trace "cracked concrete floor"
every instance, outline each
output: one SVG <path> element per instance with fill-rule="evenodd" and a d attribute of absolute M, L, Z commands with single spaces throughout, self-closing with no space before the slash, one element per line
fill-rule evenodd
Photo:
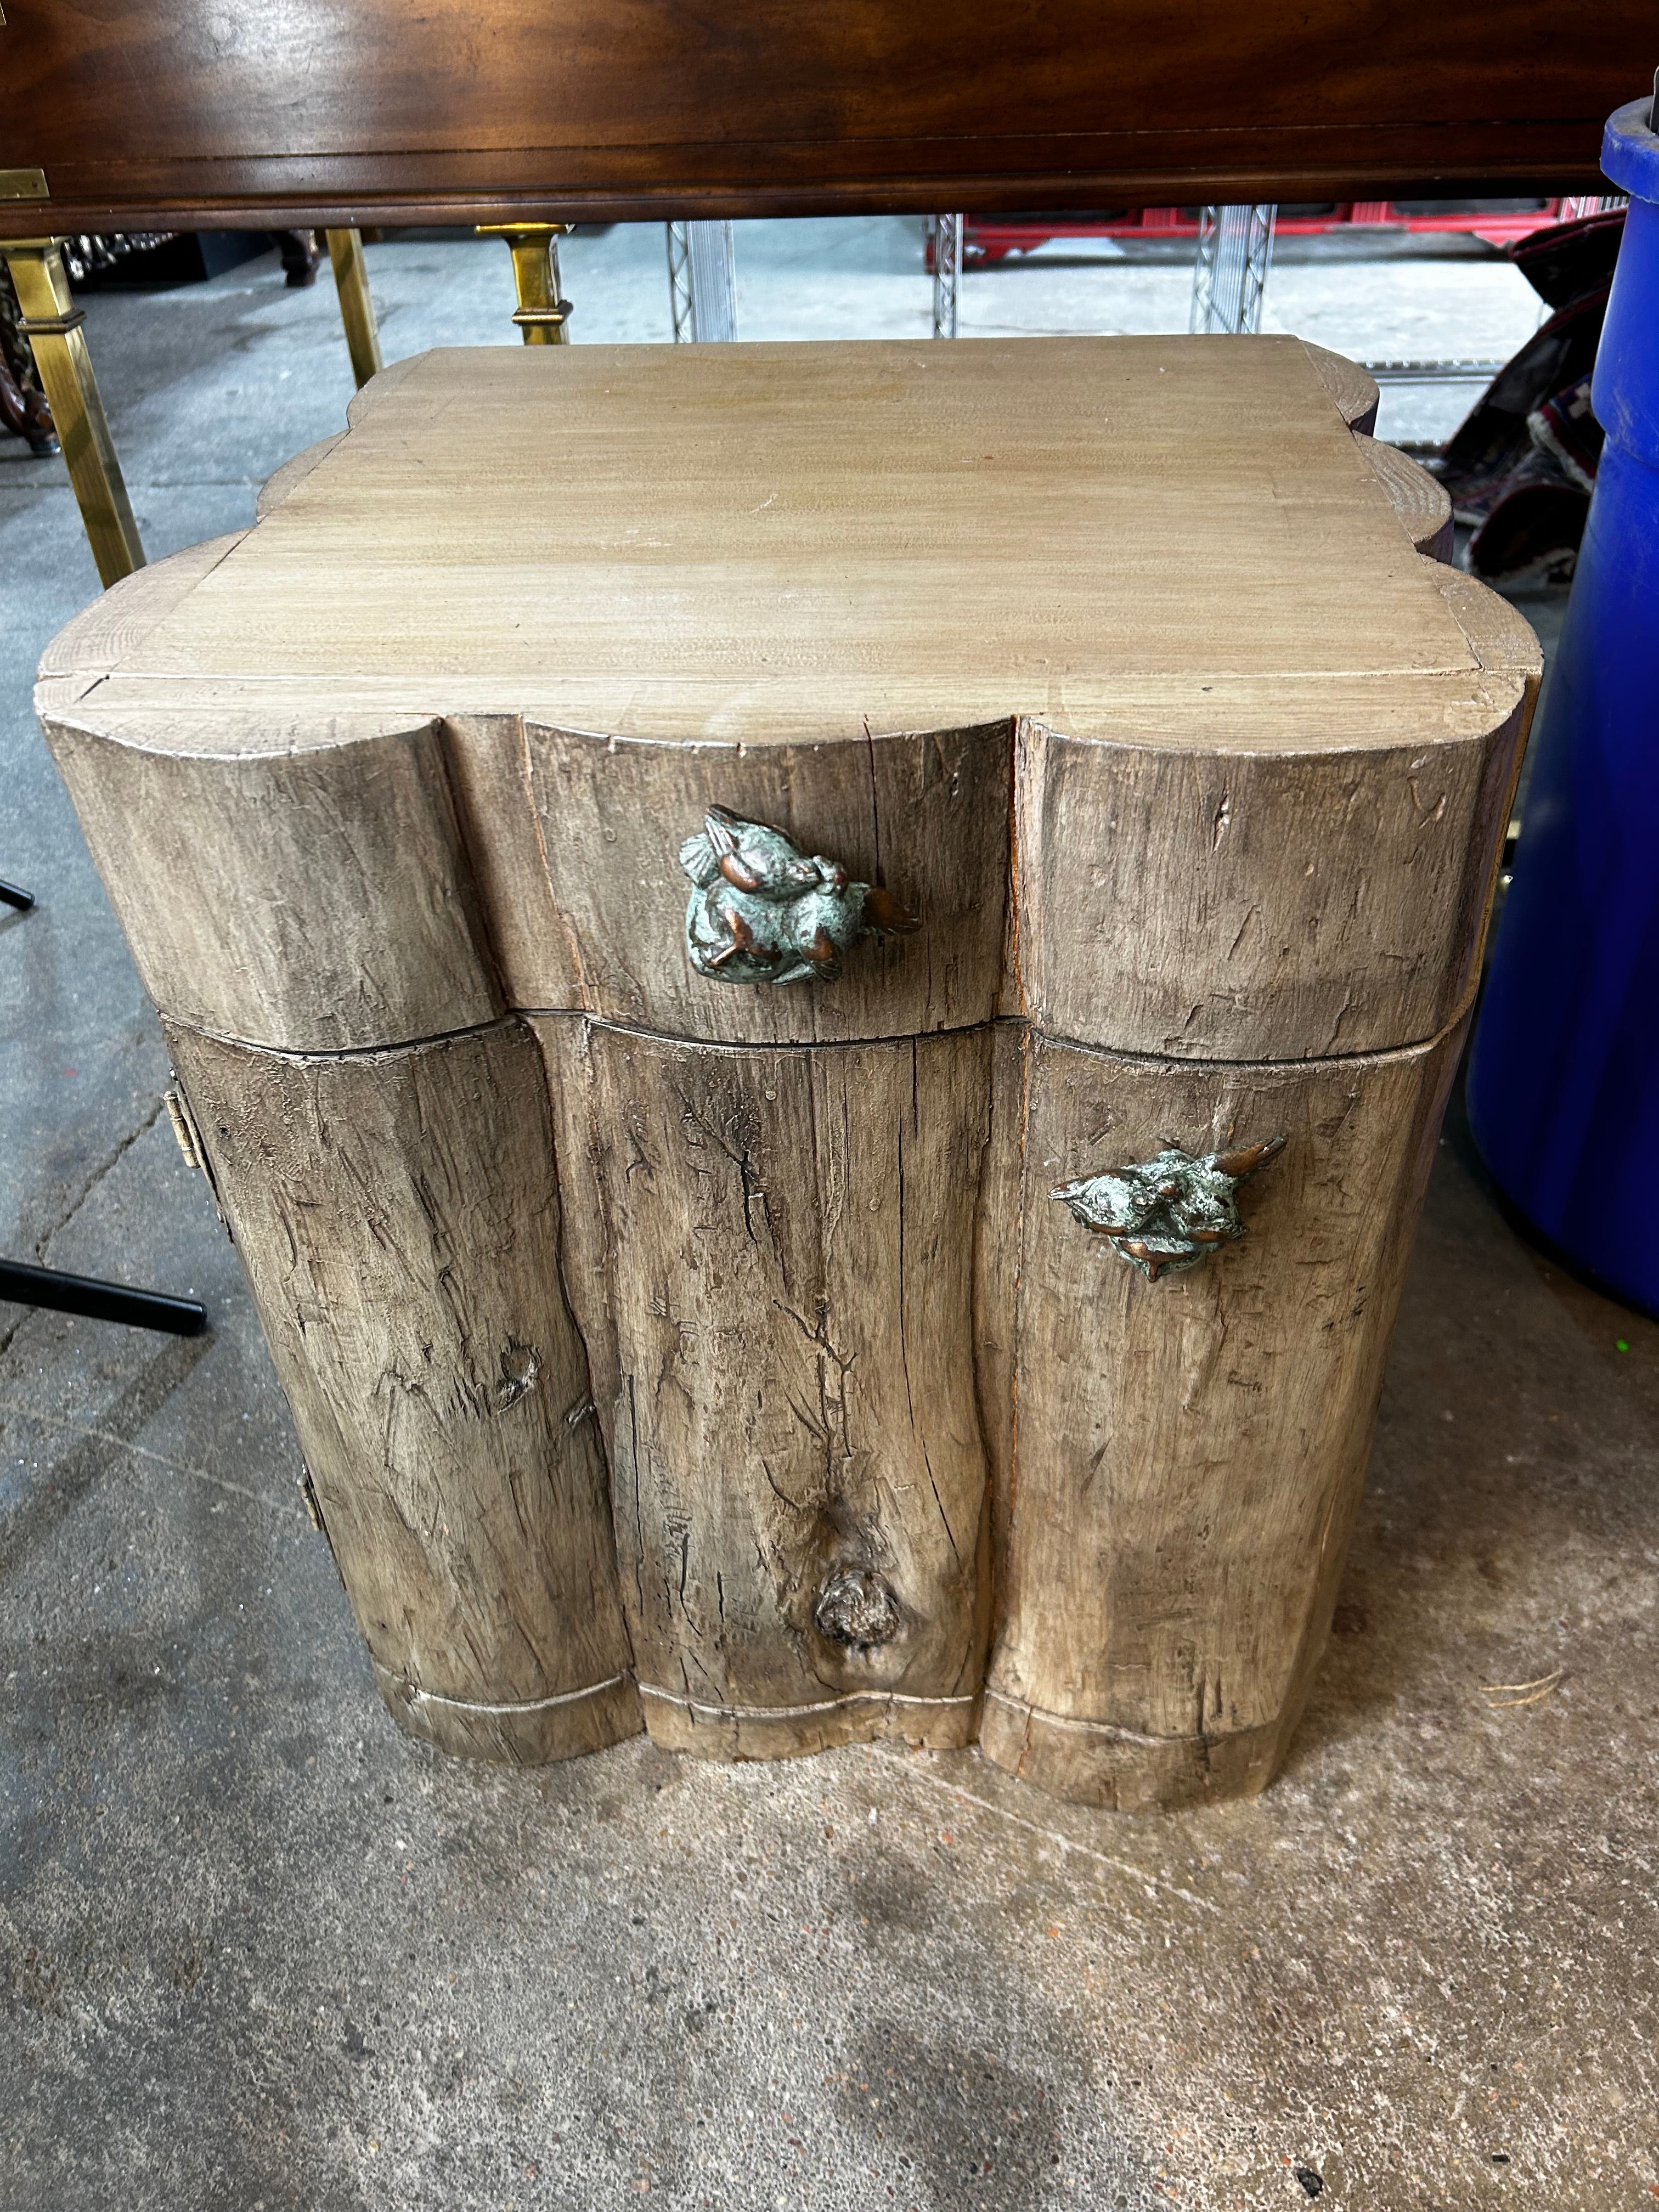
<path fill-rule="evenodd" d="M 1044 1801 L 975 1759 L 855 1750 L 776 1768 L 701 1766 L 633 1745 L 530 1774 L 447 1763 L 401 1737 L 382 1713 L 326 1553 L 301 1510 L 297 1450 L 230 1251 L 157 1109 L 165 1054 L 27 703 L 35 656 L 95 586 L 58 467 L 0 447 L 6 625 L 0 639 L 0 870 L 41 894 L 35 915 L 0 924 L 3 1249 L 204 1297 L 214 1333 L 191 1342 L 0 1309 L 0 2207 L 313 2212 L 587 2207 L 647 2194 L 683 2208 L 1111 2207 L 1618 2208 L 1659 2197 L 1654 2002 L 1657 1328 L 1583 1290 L 1520 1243 L 1495 1210 L 1455 1119 L 1442 1149 L 1390 1369 L 1373 1468 L 1329 1658 L 1285 1774 L 1262 1800 L 1176 1818 L 1112 1818 Z M 94 297 L 88 324 L 153 553 L 236 526 L 276 462 L 337 424 L 349 390 L 330 289 L 286 295 L 266 263 L 168 300 Z M 412 245 L 370 250 L 392 355 L 491 325 L 505 279 L 488 250 Z M 659 236 L 575 241 L 566 275 L 596 334 L 659 313 Z M 1554 1682 L 1530 1704 L 1487 1686 Z"/>

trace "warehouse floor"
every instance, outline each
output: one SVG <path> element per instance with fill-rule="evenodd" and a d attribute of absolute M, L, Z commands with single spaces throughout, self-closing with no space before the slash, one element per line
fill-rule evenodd
<path fill-rule="evenodd" d="M 1109 1817 L 1048 1801 L 966 1755 L 854 1750 L 780 1767 L 700 1765 L 635 1743 L 576 1764 L 520 1774 L 443 1761 L 401 1736 L 381 1711 L 329 1556 L 301 1509 L 297 1450 L 232 1253 L 161 1113 L 163 1047 L 27 707 L 39 651 L 96 586 L 59 466 L 0 442 L 0 872 L 40 894 L 36 913 L 0 921 L 0 1251 L 204 1297 L 213 1334 L 183 1341 L 0 1308 L 0 2208 L 339 2212 L 605 2206 L 636 2193 L 687 2208 L 1325 2206 L 1412 2212 L 1516 2204 L 1607 2212 L 1659 2197 L 1655 1931 L 1659 1328 L 1580 1287 L 1505 1225 L 1453 1113 L 1442 1146 L 1386 1387 L 1372 1475 L 1328 1659 L 1285 1774 L 1261 1800 L 1177 1817 Z M 88 327 L 152 556 L 247 521 L 253 486 L 289 453 L 338 426 L 349 386 L 330 284 L 289 294 L 268 260 L 169 297 L 93 296 Z M 860 327 L 860 286 L 926 322 L 913 234 L 902 227 L 752 226 L 746 326 Z M 370 249 L 389 356 L 496 330 L 507 303 L 501 250 L 433 241 Z M 564 272 L 592 337 L 665 334 L 660 230 L 573 241 Z M 1465 260 L 1469 308 L 1529 330 L 1534 313 Z M 1060 312 L 1031 288 L 984 297 L 1010 325 Z M 1482 351 L 1441 328 L 1394 350 Z M 762 279 L 811 278 L 793 308 Z"/>

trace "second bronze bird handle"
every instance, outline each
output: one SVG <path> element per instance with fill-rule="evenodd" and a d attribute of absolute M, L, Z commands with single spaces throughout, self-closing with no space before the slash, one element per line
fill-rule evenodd
<path fill-rule="evenodd" d="M 1277 1134 L 1249 1146 L 1194 1156 L 1165 1139 L 1165 1149 L 1146 1161 L 1101 1172 L 1056 1188 L 1051 1192 L 1085 1226 L 1110 1240 L 1114 1250 L 1151 1280 L 1190 1268 L 1224 1244 L 1246 1234 L 1235 1198 L 1239 1184 L 1284 1149 L 1286 1139 Z"/>
<path fill-rule="evenodd" d="M 860 937 L 911 933 L 919 921 L 882 887 L 853 880 L 845 866 L 824 856 L 805 854 L 781 830 L 713 805 L 705 813 L 703 829 L 680 845 L 679 865 L 692 884 L 685 919 L 685 945 L 692 966 L 703 976 L 728 982 L 779 984 L 831 980 L 839 974 L 842 957 Z"/>

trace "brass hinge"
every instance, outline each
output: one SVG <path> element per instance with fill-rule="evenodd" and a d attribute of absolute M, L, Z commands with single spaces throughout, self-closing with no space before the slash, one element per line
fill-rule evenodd
<path fill-rule="evenodd" d="M 313 1481 L 309 1468 L 302 1464 L 299 1482 L 299 1486 L 304 1508 L 313 1529 L 326 1535 L 326 1532 L 315 1492 Z"/>
<path fill-rule="evenodd" d="M 45 173 L 40 168 L 0 168 L 0 200 L 46 200 L 51 197 Z M 0 24 L 3 24 L 3 14 L 0 12 Z"/>
<path fill-rule="evenodd" d="M 235 1240 L 223 1207 L 211 1164 L 195 1115 L 175 1069 L 173 1085 L 164 1094 L 164 1103 L 179 1150 L 187 1167 L 202 1174 L 208 1184 L 220 1221 L 234 1244 Z"/>
<path fill-rule="evenodd" d="M 181 1087 L 173 1087 L 164 1092 L 164 1103 L 181 1154 L 187 1167 L 205 1176 L 208 1172 L 205 1158 L 193 1116 Z"/>

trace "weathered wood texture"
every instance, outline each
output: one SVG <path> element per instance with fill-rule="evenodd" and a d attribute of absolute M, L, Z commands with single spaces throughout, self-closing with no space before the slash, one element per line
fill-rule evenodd
<path fill-rule="evenodd" d="M 1432 1036 L 1467 996 L 1473 953 L 1470 924 L 1490 868 L 1489 825 L 1512 789 L 1520 701 L 1489 743 L 1323 757 L 1314 769 L 1288 755 L 1219 755 L 1081 743 L 1023 725 L 1020 759 L 1020 975 L 1032 1018 L 1060 1036 L 1178 1058 L 1320 1057 Z"/>
<path fill-rule="evenodd" d="M 875 1735 L 962 1744 L 977 1730 L 994 1581 L 1001 1623 L 985 1745 L 1033 1781 L 1100 1802 L 1154 1803 L 1260 1786 L 1281 1753 L 1316 1658 L 1351 1515 L 1424 1161 L 1468 1001 L 1539 661 L 1531 634 L 1491 592 L 1416 550 L 1440 531 L 1439 491 L 1364 437 L 1375 386 L 1293 338 L 452 353 L 394 365 L 358 396 L 348 434 L 278 473 L 253 531 L 141 572 L 70 628 L 43 665 L 40 708 L 147 985 L 161 1006 L 301 1431 L 323 1514 L 393 1711 L 417 1732 L 489 1756 L 551 1757 L 639 1725 L 629 1632 L 653 1735 L 716 1756 L 774 1756 Z M 775 826 L 920 912 L 916 935 L 855 946 L 836 981 L 736 988 L 692 970 L 678 848 L 713 803 Z M 1047 1195 L 1084 1170 L 1283 1132 L 1289 1146 L 1243 1193 L 1249 1233 L 1188 1273 L 1149 1285 Z"/>
<path fill-rule="evenodd" d="M 1374 434 L 1380 402 L 1380 389 L 1370 374 L 1346 357 L 1305 340 L 1304 345 L 1322 382 L 1327 386 L 1351 430 L 1365 436 Z"/>
<path fill-rule="evenodd" d="M 527 1028 L 514 1020 L 467 1036 L 394 1053 L 311 1059 L 252 1051 L 167 1024 L 167 1036 L 293 1413 L 317 1506 L 389 1706 L 405 1727 L 453 1753 L 532 1762 L 597 1748 L 638 1729 L 641 1717 L 619 1604 L 605 1472 L 585 1354 L 560 1288 L 558 1204 L 543 1062 Z"/>
<path fill-rule="evenodd" d="M 590 1382 L 610 1464 L 611 1426 L 620 1389 L 621 1371 L 617 1319 L 612 1304 L 610 1237 L 599 1175 L 599 1150 L 592 1124 L 592 1081 L 587 1048 L 588 1022 L 581 1015 L 541 1013 L 527 1018 L 544 1059 L 558 1169 L 562 1212 L 561 1255 L 566 1296 L 588 1355 Z"/>
<path fill-rule="evenodd" d="M 1018 1287 L 1023 1201 L 1027 1025 L 1019 1018 L 1000 1019 L 992 1028 L 988 1106 L 988 1144 L 981 1179 L 975 1232 L 974 1314 L 974 1358 L 976 1393 L 994 1503 L 1012 1494 L 1017 1440 Z M 1003 1571 L 994 1550 L 991 1571 L 994 1588 Z"/>
<path fill-rule="evenodd" d="M 660 1742 L 719 1755 L 775 1756 L 880 1735 L 938 1744 L 970 1741 L 976 1719 L 987 1592 L 981 1548 L 987 1478 L 971 1359 L 975 1213 L 988 1129 L 989 1030 L 872 1045 L 767 1050 L 699 1047 L 588 1024 L 581 1047 L 618 1363 L 607 1424 L 622 1581 L 649 1729 Z"/>
<path fill-rule="evenodd" d="M 179 710 L 143 745 L 112 741 L 113 717 L 85 721 L 76 708 L 46 719 L 54 752 L 150 995 L 167 1015 L 215 1033 L 270 1047 L 317 1052 L 398 1044 L 495 1018 L 505 1008 L 447 779 L 441 726 L 377 730 L 371 715 L 342 716 L 303 727 L 266 726 L 263 745 L 228 758 L 215 753 L 212 709 Z"/>
<path fill-rule="evenodd" d="M 1458 705 L 1419 703 L 1416 728 L 1389 724 L 1401 700 L 1375 683 L 1380 741 L 1365 749 L 1321 747 L 1287 727 L 1277 749 L 1237 750 L 1228 742 L 1238 687 L 1219 679 L 1188 701 L 1182 745 L 1158 744 L 1125 697 L 1120 740 L 1077 739 L 1033 723 L 1021 726 L 1016 774 L 1018 865 L 1017 963 L 1026 1010 L 1049 1032 L 1122 1050 L 1197 1059 L 1299 1059 L 1382 1049 L 1432 1038 L 1457 1017 L 1474 985 L 1495 867 L 1540 669 L 1536 640 L 1493 594 L 1470 595 L 1467 580 L 1426 562 L 1492 672 Z M 1279 686 L 1288 723 L 1296 693 Z"/>
<path fill-rule="evenodd" d="M 1454 525 L 1450 497 L 1444 486 L 1413 460 L 1393 447 L 1365 435 L 1357 441 L 1381 483 L 1406 532 L 1420 555 L 1443 562 L 1450 561 L 1454 546 Z"/>
<path fill-rule="evenodd" d="M 967 207 L 1001 209 L 1601 189 L 1595 164 L 1602 119 L 1650 70 L 1650 19 L 1630 0 L 1579 12 L 1569 39 L 1541 0 L 1356 12 L 1341 0 L 1249 10 L 1194 0 L 1173 37 L 1165 11 L 1143 0 L 1056 0 L 1010 37 L 1005 12 L 982 0 L 951 9 L 866 0 L 805 12 L 781 0 L 730 0 L 716 20 L 663 0 L 431 0 L 416 11 L 386 0 L 337 0 L 326 9 L 207 10 L 149 0 L 104 0 L 96 9 L 10 0 L 0 67 L 9 161 L 44 167 L 54 199 L 27 212 L 0 208 L 0 228 L 17 236 L 29 219 L 52 230 L 467 222 L 512 215 L 616 219 Z"/>
<path fill-rule="evenodd" d="M 1463 1036 L 1463 1024 L 1416 1052 L 1291 1066 L 1179 1066 L 1122 1059 L 1030 1037 L 1027 1074 L 1023 1224 L 1018 1297 L 1018 1454 L 1000 1509 L 999 1616 L 981 1742 L 987 1756 L 1058 1795 L 1129 1808 L 1261 1788 L 1281 1757 L 1321 1650 L 1366 1462 L 1388 1343 L 1442 1111 Z M 1243 1188 L 1247 1236 L 1188 1273 L 1149 1283 L 1048 1195 L 1061 1181 L 1155 1154 L 1166 1137 L 1197 1153 L 1280 1134 L 1286 1149 Z"/>

